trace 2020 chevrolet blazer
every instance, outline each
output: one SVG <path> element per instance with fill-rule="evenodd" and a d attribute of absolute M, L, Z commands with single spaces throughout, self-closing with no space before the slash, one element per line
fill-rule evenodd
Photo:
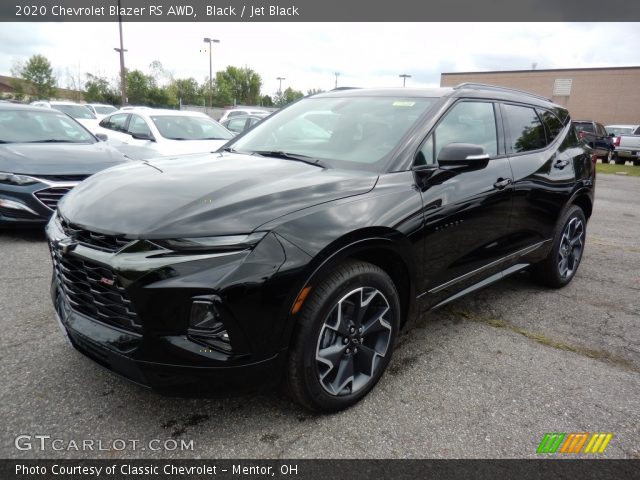
<path fill-rule="evenodd" d="M 416 316 L 528 267 L 537 279 L 552 287 L 562 287 L 573 279 L 584 251 L 586 228 L 594 200 L 595 168 L 592 153 L 578 138 L 567 111 L 549 100 L 523 92 L 475 84 L 464 84 L 451 89 L 353 89 L 328 92 L 297 101 L 231 141 L 217 153 L 123 165 L 96 174 L 72 190 L 59 204 L 58 213 L 46 227 L 54 266 L 51 293 L 61 325 L 74 347 L 104 366 L 139 383 L 162 390 L 189 384 L 219 388 L 227 384 L 259 383 L 281 379 L 294 399 L 311 409 L 331 412 L 354 404 L 371 390 L 389 364 L 398 332 Z"/>

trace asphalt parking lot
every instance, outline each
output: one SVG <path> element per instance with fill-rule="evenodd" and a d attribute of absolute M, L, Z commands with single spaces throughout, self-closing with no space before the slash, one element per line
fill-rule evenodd
<path fill-rule="evenodd" d="M 640 458 L 640 199 L 640 178 L 600 175 L 597 180 L 597 201 L 589 227 L 585 256 L 575 280 L 563 290 L 550 291 L 535 285 L 524 272 L 425 317 L 400 339 L 390 368 L 373 392 L 357 406 L 338 414 L 322 416 L 309 414 L 276 392 L 205 399 L 162 397 L 108 373 L 69 347 L 58 330 L 48 292 L 51 265 L 42 232 L 0 232 L 0 424 L 4 425 L 0 451 L 0 458 L 162 457 L 209 458 L 467 458 L 536 457 L 535 450 L 546 432 L 610 432 L 615 434 L 603 456 L 611 458 Z M 31 450 L 18 450 L 13 443 L 18 435 L 45 435 L 79 443 L 84 439 L 101 440 L 105 446 L 115 439 L 139 440 L 141 449 L 153 439 L 193 440 L 192 451 L 121 450 L 86 451 L 40 449 L 36 441 Z"/>

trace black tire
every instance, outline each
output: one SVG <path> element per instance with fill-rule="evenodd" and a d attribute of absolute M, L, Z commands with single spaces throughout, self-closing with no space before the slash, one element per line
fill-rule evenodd
<path fill-rule="evenodd" d="M 557 224 L 551 251 L 543 261 L 535 265 L 532 269 L 533 276 L 539 283 L 552 288 L 562 288 L 570 282 L 577 272 L 584 251 L 586 236 L 586 219 L 584 213 L 579 206 L 571 205 Z"/>
<path fill-rule="evenodd" d="M 627 162 L 626 161 L 624 158 L 620 158 L 618 154 L 616 153 L 615 153 L 613 158 L 616 165 L 623 165 Z"/>
<path fill-rule="evenodd" d="M 636 166 L 640 166 L 640 159 L 634 159 L 633 161 L 633 165 Z"/>
<path fill-rule="evenodd" d="M 299 314 L 288 359 L 285 383 L 286 392 L 296 401 L 308 409 L 326 412 L 339 411 L 356 403 L 370 391 L 381 377 L 391 358 L 396 337 L 400 323 L 400 305 L 397 291 L 390 277 L 380 268 L 370 263 L 349 260 L 339 265 L 314 285 Z M 338 318 L 338 309 L 341 313 L 342 323 Z"/>

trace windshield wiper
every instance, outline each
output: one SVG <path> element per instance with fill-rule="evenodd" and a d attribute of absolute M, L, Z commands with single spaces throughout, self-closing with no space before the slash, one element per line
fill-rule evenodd
<path fill-rule="evenodd" d="M 286 152 L 282 151 L 253 151 L 252 154 L 289 160 L 298 161 L 325 169 L 329 168 L 326 164 L 322 163 L 320 159 L 315 159 L 312 157 L 306 155 Z"/>
<path fill-rule="evenodd" d="M 59 139 L 44 139 L 42 140 L 37 140 L 26 142 L 24 143 L 78 143 L 71 140 Z"/>

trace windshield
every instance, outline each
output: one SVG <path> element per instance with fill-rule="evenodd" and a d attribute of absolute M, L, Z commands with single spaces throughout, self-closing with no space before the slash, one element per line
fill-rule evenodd
<path fill-rule="evenodd" d="M 159 116 L 152 115 L 151 118 L 161 135 L 165 138 L 175 140 L 228 140 L 234 136 L 218 123 L 208 117 L 192 116 L 165 115 Z"/>
<path fill-rule="evenodd" d="M 623 134 L 632 134 L 635 128 L 631 127 L 605 127 L 606 130 L 608 134 L 620 135 Z"/>
<path fill-rule="evenodd" d="M 42 143 L 46 142 L 73 143 L 96 143 L 94 137 L 68 116 L 54 110 L 50 111 L 26 111 L 1 109 L 0 114 L 0 143 Z"/>
<path fill-rule="evenodd" d="M 82 105 L 52 105 L 52 108 L 67 114 L 72 117 L 78 119 L 96 119 L 92 112 Z"/>
<path fill-rule="evenodd" d="M 110 106 L 95 106 L 93 107 L 97 113 L 101 115 L 107 115 L 111 113 L 115 112 L 118 110 L 114 107 Z"/>
<path fill-rule="evenodd" d="M 436 99 L 429 98 L 376 97 L 329 97 L 325 98 L 307 98 L 296 103 L 264 121 L 233 143 L 232 149 L 242 152 L 257 152 L 265 155 L 270 152 L 308 157 L 319 160 L 324 164 L 335 167 L 375 171 L 398 144 L 419 118 Z"/>
<path fill-rule="evenodd" d="M 574 126 L 577 131 L 580 132 L 594 133 L 594 128 L 592 123 L 574 123 Z"/>

